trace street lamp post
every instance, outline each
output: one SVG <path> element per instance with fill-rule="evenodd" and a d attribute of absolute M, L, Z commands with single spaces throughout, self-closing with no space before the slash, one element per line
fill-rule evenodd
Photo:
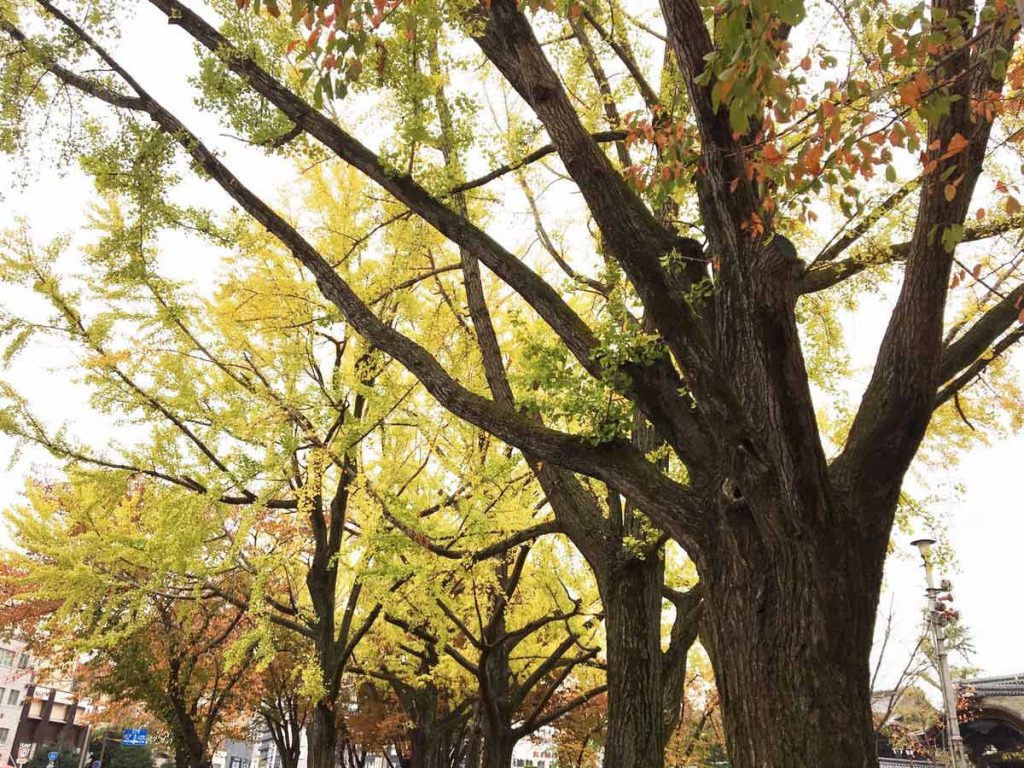
<path fill-rule="evenodd" d="M 941 588 L 936 586 L 932 564 L 929 555 L 935 540 L 923 537 L 911 543 L 919 549 L 924 565 L 926 575 L 928 606 L 928 622 L 938 662 L 939 680 L 942 694 L 951 768 L 968 768 L 970 764 L 967 760 L 960 731 L 956 708 L 956 697 L 950 673 L 948 661 L 948 652 L 945 645 L 945 636 L 938 598 Z"/>

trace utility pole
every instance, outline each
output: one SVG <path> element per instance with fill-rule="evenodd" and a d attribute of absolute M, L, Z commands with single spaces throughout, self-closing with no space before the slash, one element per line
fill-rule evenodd
<path fill-rule="evenodd" d="M 936 586 L 933 568 L 929 555 L 935 539 L 921 538 L 911 543 L 919 549 L 924 565 L 926 575 L 928 606 L 928 623 L 938 662 L 939 678 L 943 701 L 944 715 L 951 768 L 969 768 L 970 764 L 967 759 L 959 726 L 956 708 L 957 699 L 948 664 L 948 651 L 946 647 L 944 625 L 947 619 L 943 614 L 943 607 L 939 600 L 939 593 L 951 587 L 948 581 L 943 580 L 940 586 Z"/>
<path fill-rule="evenodd" d="M 84 744 L 82 748 L 78 766 L 78 768 L 85 768 L 89 755 L 90 738 L 92 731 L 92 723 L 88 723 L 85 732 Z"/>
<path fill-rule="evenodd" d="M 110 737 L 110 731 L 106 730 L 104 733 L 101 744 L 101 750 L 98 762 L 99 762 L 100 768 L 105 768 L 105 754 L 108 742 L 112 741 L 121 743 L 124 740 L 117 738 Z"/>

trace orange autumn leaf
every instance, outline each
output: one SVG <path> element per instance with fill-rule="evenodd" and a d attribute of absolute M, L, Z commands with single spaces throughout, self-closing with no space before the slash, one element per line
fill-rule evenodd
<path fill-rule="evenodd" d="M 950 158 L 963 151 L 968 146 L 969 142 L 963 135 L 958 132 L 949 140 L 946 151 L 941 155 L 940 159 L 943 160 Z"/>
<path fill-rule="evenodd" d="M 915 107 L 920 101 L 920 92 L 915 83 L 909 81 L 899 89 L 899 94 L 902 102 L 911 108 Z"/>
<path fill-rule="evenodd" d="M 766 144 L 762 151 L 762 157 L 766 162 L 774 164 L 779 162 L 782 157 L 779 151 L 774 144 Z"/>

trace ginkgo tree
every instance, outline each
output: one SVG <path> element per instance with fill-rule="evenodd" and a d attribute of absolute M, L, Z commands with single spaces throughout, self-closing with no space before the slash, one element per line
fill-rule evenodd
<path fill-rule="evenodd" d="M 188 550 L 189 544 L 209 531 L 198 509 L 182 505 L 181 514 L 189 520 L 191 536 L 176 535 L 177 551 L 167 546 L 170 530 L 182 524 L 182 517 L 175 522 L 160 503 L 150 504 L 146 496 L 161 493 L 138 480 L 121 476 L 120 484 L 110 479 L 100 485 L 82 477 L 65 483 L 29 486 L 26 503 L 8 515 L 17 552 L 10 555 L 19 572 L 17 593 L 4 607 L 6 613 L 39 608 L 28 642 L 39 654 L 59 667 L 74 667 L 82 692 L 117 705 L 141 706 L 148 717 L 157 720 L 167 734 L 178 768 L 210 768 L 217 745 L 229 735 L 238 735 L 245 726 L 254 680 L 255 659 L 252 642 L 245 639 L 252 620 L 245 612 L 220 600 L 181 600 L 163 570 L 168 560 Z M 146 518 L 159 515 L 160 523 L 148 527 Z"/>
<path fill-rule="evenodd" d="M 301 695 L 312 702 L 309 724 L 310 758 L 315 765 L 331 765 L 337 744 L 342 676 L 355 646 L 380 614 L 379 592 L 388 588 L 364 573 L 375 552 L 361 537 L 359 500 L 352 500 L 367 479 L 360 471 L 359 452 L 416 385 L 388 381 L 385 361 L 357 341 L 336 335 L 299 274 L 278 274 L 281 255 L 244 228 L 235 233 L 237 260 L 251 259 L 250 279 L 204 301 L 144 264 L 159 219 L 180 214 L 150 196 L 152 190 L 135 188 L 119 203 L 114 189 L 93 214 L 98 237 L 87 251 L 93 272 L 77 290 L 64 291 L 59 276 L 60 243 L 40 251 L 20 233 L 5 242 L 5 278 L 33 290 L 49 304 L 50 316 L 10 317 L 9 355 L 54 332 L 82 354 L 82 373 L 99 409 L 142 429 L 135 441 L 106 446 L 49 429 L 13 391 L 3 418 L 7 433 L 42 446 L 99 487 L 121 488 L 127 478 L 141 478 L 152 486 L 135 532 L 155 559 L 150 577 L 117 585 L 141 604 L 151 599 L 226 605 L 246 617 L 249 641 L 268 659 L 276 658 L 275 632 L 288 631 L 299 648 Z M 374 478 L 383 494 L 391 482 L 408 486 L 420 469 L 415 445 L 393 441 L 394 462 L 378 462 Z M 111 561 L 135 556 L 136 539 L 112 538 L 98 541 Z M 75 603 L 51 568 L 52 599 Z M 97 169 L 119 160 L 104 150 L 92 157 Z M 159 140 L 134 160 L 141 163 L 161 152 Z M 30 559 L 39 553 L 40 538 L 22 541 Z M 25 526 L 38 532 L 46 525 L 26 515 Z M 445 502 L 444 488 L 433 485 L 434 501 Z M 31 586 L 41 574 L 29 573 L 22 578 Z M 366 416 L 379 408 L 374 422 Z"/>
<path fill-rule="evenodd" d="M 413 539 L 441 558 L 434 567 L 424 566 L 409 585 L 413 592 L 401 595 L 387 607 L 383 621 L 393 629 L 379 638 L 375 647 L 400 648 L 407 659 L 397 667 L 393 653 L 377 652 L 361 663 L 365 675 L 387 683 L 411 715 L 426 715 L 414 704 L 423 698 L 422 684 L 431 686 L 448 676 L 462 681 L 450 688 L 464 691 L 461 718 L 440 718 L 449 721 L 449 733 L 471 724 L 475 733 L 467 740 L 478 755 L 475 761 L 486 768 L 511 766 L 514 744 L 567 716 L 607 690 L 604 665 L 599 658 L 601 614 L 594 590 L 585 568 L 557 567 L 558 561 L 574 559 L 563 541 L 550 537 L 524 543 L 484 560 L 509 539 L 468 554 L 445 573 L 444 562 L 451 563 L 458 553 L 420 534 Z M 427 588 L 414 582 L 424 579 L 434 586 Z"/>
<path fill-rule="evenodd" d="M 198 133 L 198 115 L 175 115 L 118 58 L 109 28 L 135 34 L 120 2 L 93 3 L 82 21 L 69 3 L 19 0 L 5 5 L 4 145 L 31 155 L 38 78 L 108 106 L 119 120 L 173 145 L 208 179 L 291 253 L 355 332 L 410 371 L 444 409 L 520 450 L 568 505 L 585 493 L 622 499 L 682 545 L 701 575 L 701 635 L 714 667 L 731 761 L 735 766 L 871 766 L 875 761 L 867 663 L 883 564 L 903 482 L 936 411 L 960 410 L 968 422 L 973 383 L 999 372 L 1021 332 L 1020 252 L 1000 237 L 1019 231 L 1020 54 L 1018 9 L 1005 0 L 892 3 L 755 0 L 703 5 L 697 0 L 665 0 L 639 9 L 612 2 L 350 2 L 343 0 L 212 2 L 200 13 L 180 0 L 149 0 L 139 12 L 157 12 L 203 50 L 197 109 L 220 117 L 264 152 L 295 151 L 355 168 L 380 188 L 379 227 L 415 220 L 444 237 L 469 265 L 459 293 L 433 297 L 496 314 L 496 333 L 472 323 L 490 394 L 450 360 L 450 347 L 406 307 L 382 308 L 306 223 L 283 215 Z M 848 410 L 814 394 L 814 358 L 837 363 L 800 332 L 807 309 L 820 295 L 863 296 L 880 284 L 889 289 L 887 322 L 868 382 L 852 381 L 860 402 Z M 464 164 L 445 163 L 441 108 L 423 101 L 391 122 L 384 117 L 396 91 L 435 92 L 437 83 L 393 62 L 423 61 L 434 46 L 454 65 L 443 73 L 468 156 L 495 166 L 476 179 L 457 178 Z M 502 182 L 527 166 L 540 173 L 522 174 L 540 224 L 570 206 L 581 224 L 544 243 L 545 256 L 529 257 L 515 226 L 494 220 L 518 194 Z M 505 154 L 481 124 L 481 113 L 504 88 L 513 109 L 502 136 L 520 132 Z M 651 716 L 624 747 L 622 766 L 638 765 L 656 728 Z M 344 108 L 362 98 L 376 105 L 374 126 L 347 121 Z M 573 190 L 550 210 L 537 202 L 545 184 Z M 500 290 L 480 293 L 474 275 L 481 264 Z M 637 697 L 642 712 L 657 712 L 655 685 Z M 126 172 L 144 184 L 168 165 Z M 402 254 L 380 249 L 383 262 L 402 272 Z M 634 413 L 653 439 L 635 440 Z M 822 18 L 839 23 L 826 35 L 815 27 Z M 473 206 L 459 206 L 457 192 L 473 193 Z M 988 241 L 981 257 L 969 244 Z"/>
<path fill-rule="evenodd" d="M 289 278 L 284 255 L 258 234 L 242 228 L 234 232 L 230 269 L 244 265 L 245 281 L 227 283 L 208 300 L 192 295 L 142 260 L 161 217 L 182 214 L 134 188 L 120 203 L 110 189 L 92 216 L 97 238 L 86 250 L 93 270 L 74 293 L 60 289 L 60 243 L 40 252 L 22 232 L 7 239 L 4 255 L 7 281 L 31 289 L 49 304 L 50 314 L 10 316 L 9 357 L 57 334 L 82 354 L 82 377 L 95 390 L 97 408 L 145 429 L 133 445 L 104 446 L 47 428 L 26 401 L 12 393 L 4 424 L 8 433 L 45 448 L 85 481 L 116 494 L 129 477 L 150 485 L 128 536 L 104 536 L 123 520 L 97 531 L 78 518 L 65 524 L 66 536 L 83 535 L 103 549 L 102 562 L 131 562 L 141 544 L 153 563 L 145 580 L 126 573 L 106 587 L 135 600 L 223 605 L 246 617 L 247 639 L 262 668 L 247 684 L 255 712 L 265 720 L 285 760 L 298 760 L 298 730 L 307 723 L 313 764 L 332 765 L 341 741 L 351 745 L 342 684 L 358 647 L 382 614 L 394 621 L 396 601 L 428 602 L 440 583 L 430 562 L 442 551 L 450 568 L 460 571 L 462 557 L 480 563 L 557 529 L 550 521 L 535 523 L 537 496 L 517 457 L 469 427 L 419 404 L 415 382 L 391 377 L 379 356 L 336 332 L 330 312 L 298 273 Z M 359 186 L 352 174 L 325 173 L 311 184 L 310 197 L 337 228 L 354 213 L 337 195 L 339 183 L 358 197 Z M 67 607 L 78 599 L 63 589 L 60 562 L 47 570 L 16 571 L 13 582 L 37 591 L 46 578 L 45 596 Z M 17 518 L 19 528 L 36 533 L 19 537 L 29 562 L 43 554 L 41 536 L 53 519 L 36 506 Z M 385 300 L 400 301 L 403 282 L 384 272 L 376 288 Z M 429 522 L 443 543 L 425 549 L 408 521 Z M 537 708 L 536 728 L 569 708 Z M 549 698 L 569 678 L 567 672 L 543 681 Z M 425 742 L 412 751 L 413 762 L 426 762 L 435 751 Z M 493 601 L 493 595 L 463 588 L 464 600 Z M 561 667 L 569 647 L 557 644 L 552 666 Z M 407 234 L 396 226 L 388 236 L 405 247 Z M 204 518 L 182 529 L 182 521 L 199 510 Z M 110 154 L 98 151 L 93 163 L 110 162 Z M 102 601 L 102 579 L 89 592 Z M 59 625 L 65 613 L 57 611 L 49 621 Z M 504 605 L 494 618 L 508 620 Z M 459 535 L 444 535 L 441 523 Z"/>

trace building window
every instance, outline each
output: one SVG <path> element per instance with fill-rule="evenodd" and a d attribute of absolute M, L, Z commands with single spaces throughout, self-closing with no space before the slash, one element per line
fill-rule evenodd
<path fill-rule="evenodd" d="M 28 668 L 29 664 L 29 653 L 21 653 L 18 663 L 18 669 L 24 669 Z"/>
<path fill-rule="evenodd" d="M 8 694 L 7 703 L 10 706 L 17 705 L 19 702 L 19 696 L 20 692 L 16 689 L 11 689 Z"/>
<path fill-rule="evenodd" d="M 8 728 L 0 728 L 0 743 L 5 744 L 8 740 L 9 734 L 10 732 Z"/>
<path fill-rule="evenodd" d="M 12 667 L 14 665 L 15 655 L 14 651 L 7 649 L 0 649 L 0 666 Z"/>

